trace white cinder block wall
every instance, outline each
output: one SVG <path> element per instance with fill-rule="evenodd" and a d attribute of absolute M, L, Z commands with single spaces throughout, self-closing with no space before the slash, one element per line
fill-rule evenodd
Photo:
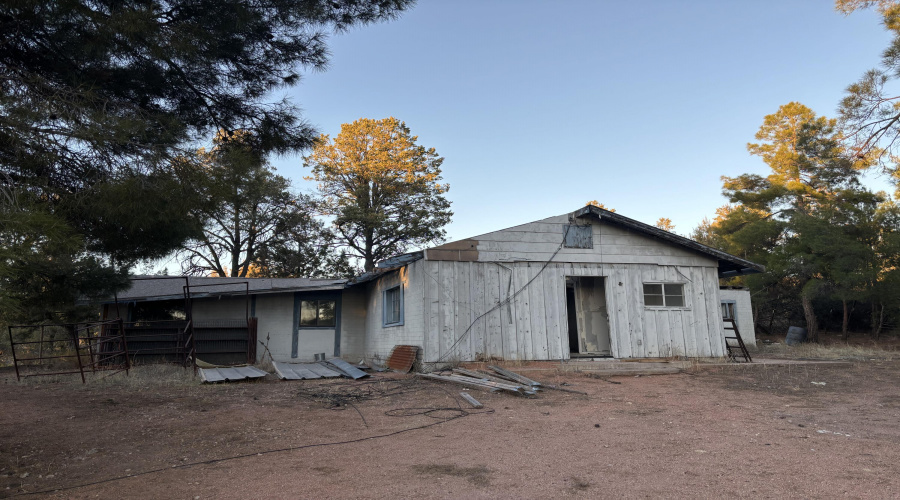
<path fill-rule="evenodd" d="M 294 293 L 257 295 L 255 312 L 258 319 L 257 340 L 263 344 L 257 343 L 257 360 L 261 361 L 268 358 L 265 346 L 266 344 L 274 361 L 286 362 L 291 361 L 291 354 L 293 331 Z"/>
<path fill-rule="evenodd" d="M 366 318 L 365 351 L 367 358 L 378 358 L 383 364 L 395 345 L 414 345 L 424 348 L 423 279 L 427 279 L 422 271 L 424 261 L 418 261 L 387 274 L 367 286 L 368 301 Z M 404 320 L 403 325 L 383 327 L 383 291 L 399 284 L 403 286 L 403 298 Z"/>
<path fill-rule="evenodd" d="M 746 289 L 738 289 L 722 288 L 720 291 L 720 299 L 723 301 L 735 301 L 735 313 L 737 326 L 743 341 L 748 345 L 756 346 L 755 326 L 753 322 L 753 317 L 750 292 Z"/>
<path fill-rule="evenodd" d="M 343 290 L 341 308 L 341 357 L 350 362 L 354 363 L 366 357 L 366 323 L 368 291 L 366 285 L 360 285 Z"/>

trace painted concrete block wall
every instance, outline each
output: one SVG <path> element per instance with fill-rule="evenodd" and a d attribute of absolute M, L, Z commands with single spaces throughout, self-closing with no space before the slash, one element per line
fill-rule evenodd
<path fill-rule="evenodd" d="M 257 344 L 257 359 L 261 361 L 268 358 L 266 347 L 274 360 L 284 362 L 291 361 L 291 354 L 293 329 L 294 293 L 257 295 L 255 312 L 258 319 L 257 338 L 260 343 Z"/>
<path fill-rule="evenodd" d="M 748 345 L 756 346 L 755 324 L 754 326 L 751 299 L 749 290 L 743 289 L 720 289 L 720 296 L 721 300 L 731 300 L 735 301 L 735 318 L 742 340 Z"/>
<path fill-rule="evenodd" d="M 352 362 L 356 362 L 366 357 L 366 323 L 368 296 L 367 287 L 363 285 L 344 289 L 342 296 L 341 319 L 341 357 Z"/>
<path fill-rule="evenodd" d="M 394 272 L 388 274 L 367 285 L 367 293 L 365 349 L 366 357 L 384 361 L 395 345 L 416 345 L 424 348 L 423 282 L 430 279 L 423 273 L 423 261 L 417 261 Z M 383 322 L 383 291 L 401 284 L 403 290 L 404 320 L 403 325 L 384 327 Z"/>

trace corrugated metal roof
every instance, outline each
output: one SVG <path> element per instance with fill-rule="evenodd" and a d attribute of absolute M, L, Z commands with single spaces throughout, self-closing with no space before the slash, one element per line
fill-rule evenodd
<path fill-rule="evenodd" d="M 267 373 L 257 368 L 250 366 L 241 366 L 243 367 L 211 368 L 203 368 L 199 369 L 202 381 L 207 383 L 227 381 L 232 381 L 265 377 Z"/>
<path fill-rule="evenodd" d="M 249 294 L 260 294 L 311 290 L 339 290 L 345 287 L 347 280 L 343 279 L 283 278 L 241 278 L 219 277 L 178 277 L 162 276 L 157 279 L 144 279 L 158 277 L 146 276 L 135 276 L 130 288 L 118 294 L 119 301 L 150 301 L 182 299 L 186 278 L 191 286 L 191 296 L 195 298 L 226 295 L 243 295 L 249 286 Z M 111 297 L 104 302 L 113 302 L 115 298 Z M 192 288 L 197 285 L 203 285 L 196 288 Z"/>
<path fill-rule="evenodd" d="M 369 376 L 368 374 L 339 358 L 334 358 L 321 363 L 326 363 L 331 366 L 333 366 L 344 375 L 355 380 L 361 378 Z"/>
<path fill-rule="evenodd" d="M 313 379 L 338 377 L 342 374 L 324 367 L 317 363 L 291 363 L 273 362 L 277 376 L 283 380 L 296 380 Z"/>
<path fill-rule="evenodd" d="M 387 362 L 388 368 L 404 373 L 408 373 L 411 369 L 416 359 L 419 348 L 418 346 L 408 345 L 398 345 L 393 348 Z"/>

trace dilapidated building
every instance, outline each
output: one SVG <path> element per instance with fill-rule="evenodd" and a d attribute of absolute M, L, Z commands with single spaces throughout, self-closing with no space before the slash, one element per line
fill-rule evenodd
<path fill-rule="evenodd" d="M 223 318 L 244 314 L 242 304 L 249 303 L 248 316 L 258 318 L 258 341 L 268 344 L 256 352 L 257 359 L 269 353 L 277 361 L 306 360 L 321 352 L 350 359 L 385 359 L 395 345 L 419 345 L 424 362 L 488 360 L 558 360 L 581 356 L 625 358 L 725 356 L 723 317 L 725 310 L 749 310 L 749 294 L 725 299 L 741 306 L 724 306 L 718 279 L 764 271 L 762 266 L 595 206 L 587 206 L 576 211 L 399 256 L 379 264 L 376 271 L 348 281 L 302 281 L 248 285 L 250 299 L 240 297 L 239 291 L 224 292 L 206 291 L 209 296 L 195 303 L 197 320 L 207 314 Z M 139 301 L 134 291 L 125 293 L 126 300 Z"/>

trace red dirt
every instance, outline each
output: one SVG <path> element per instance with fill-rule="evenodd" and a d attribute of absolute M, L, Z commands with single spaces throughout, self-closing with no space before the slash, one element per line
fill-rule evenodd
<path fill-rule="evenodd" d="M 900 361 L 876 361 L 850 364 L 716 367 L 689 374 L 595 379 L 585 373 L 528 372 L 530 377 L 588 392 L 588 397 L 549 390 L 532 399 L 470 391 L 492 411 L 471 410 L 468 416 L 442 421 L 460 412 L 438 412 L 434 415 L 390 416 L 390 409 L 468 407 L 458 396 L 460 387 L 396 375 L 379 375 L 371 386 L 349 381 L 264 382 L 135 390 L 71 384 L 17 384 L 7 371 L 0 375 L 0 497 L 65 488 L 24 498 L 437 498 L 656 497 L 830 497 L 883 498 L 900 496 L 900 425 Z M 393 396 L 361 402 L 338 412 L 322 404 L 298 397 L 299 392 L 338 387 L 400 389 Z M 426 428 L 348 444 L 312 447 L 257 455 L 268 450 L 362 439 L 432 424 Z M 189 464 L 243 454 L 247 457 L 206 464 Z"/>

